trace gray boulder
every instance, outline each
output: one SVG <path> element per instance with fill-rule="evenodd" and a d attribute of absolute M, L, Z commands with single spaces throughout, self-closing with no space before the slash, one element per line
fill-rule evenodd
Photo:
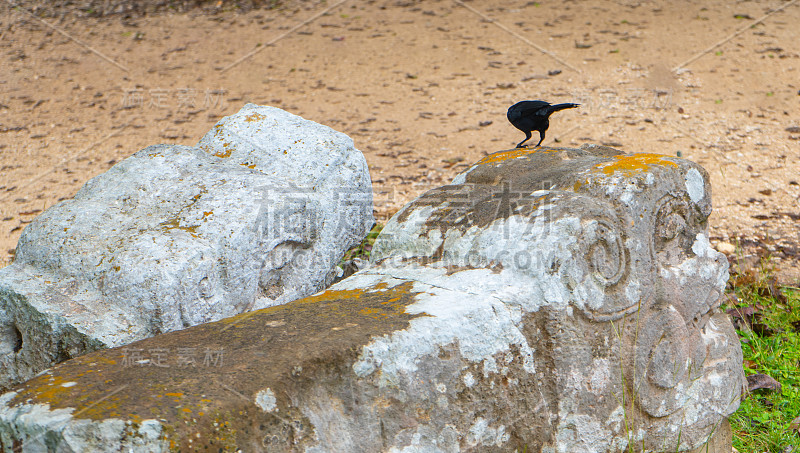
<path fill-rule="evenodd" d="M 48 209 L 28 226 L 19 240 L 14 264 L 0 270 L 0 388 L 19 382 L 54 364 L 98 348 L 118 346 L 165 332 L 172 331 L 287 302 L 321 290 L 333 281 L 337 262 L 348 248 L 358 243 L 373 223 L 371 184 L 365 159 L 346 135 L 278 109 L 249 104 L 233 115 L 222 119 L 195 147 L 158 145 L 141 150 L 85 184 L 74 198 Z"/>
<path fill-rule="evenodd" d="M 427 192 L 390 219 L 375 246 L 372 266 L 312 297 L 147 339 L 122 348 L 102 350 L 62 363 L 0 397 L 0 445 L 35 449 L 106 451 L 132 448 L 139 451 L 208 450 L 339 452 L 510 452 L 587 453 L 636 451 L 730 453 L 731 441 L 726 417 L 737 408 L 744 384 L 741 348 L 729 319 L 718 308 L 727 275 L 727 260 L 709 246 L 705 225 L 711 209 L 707 173 L 692 162 L 653 154 L 624 154 L 605 147 L 515 150 L 489 155 L 449 185 Z"/>

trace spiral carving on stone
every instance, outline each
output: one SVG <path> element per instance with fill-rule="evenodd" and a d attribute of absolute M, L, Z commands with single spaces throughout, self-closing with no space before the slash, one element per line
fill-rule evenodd
<path fill-rule="evenodd" d="M 604 294 L 602 304 L 596 308 L 588 308 L 584 311 L 588 317 L 596 321 L 602 322 L 619 319 L 623 316 L 636 310 L 638 305 L 637 301 L 631 301 L 618 288 L 624 284 L 630 271 L 629 266 L 628 251 L 626 250 L 624 233 L 617 222 L 606 215 L 596 215 L 582 219 L 582 231 L 579 247 L 581 255 L 585 257 L 586 270 L 592 281 L 601 288 Z"/>
<path fill-rule="evenodd" d="M 619 233 L 613 224 L 604 219 L 595 219 L 596 223 L 594 241 L 589 246 L 587 259 L 595 280 L 604 286 L 609 287 L 615 285 L 620 282 L 627 268 L 627 263 L 624 245 Z"/>
<path fill-rule="evenodd" d="M 686 390 L 679 383 L 688 381 L 690 377 L 697 379 L 697 371 L 702 369 L 705 351 L 702 341 L 696 333 L 690 332 L 683 317 L 675 310 L 665 309 L 648 315 L 640 335 L 641 340 L 636 349 L 635 368 L 638 374 L 634 378 L 635 385 L 639 390 L 636 395 L 639 406 L 647 413 L 655 417 L 664 417 L 676 411 L 685 405 L 688 397 Z M 695 341 L 689 342 L 690 337 Z"/>
<path fill-rule="evenodd" d="M 655 250 L 657 254 L 667 252 L 666 260 L 671 261 L 678 257 L 674 256 L 681 251 L 689 251 L 695 239 L 696 234 L 704 230 L 703 225 L 706 219 L 703 215 L 694 208 L 685 197 L 679 197 L 671 195 L 665 195 L 658 204 L 659 208 L 655 220 Z"/>

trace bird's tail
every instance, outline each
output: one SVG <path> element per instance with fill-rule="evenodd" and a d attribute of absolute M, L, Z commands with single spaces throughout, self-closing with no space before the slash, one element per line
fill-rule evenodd
<path fill-rule="evenodd" d="M 574 108 L 578 107 L 581 104 L 571 103 L 561 103 L 563 104 L 558 104 L 550 106 L 548 109 L 548 114 L 565 109 Z"/>

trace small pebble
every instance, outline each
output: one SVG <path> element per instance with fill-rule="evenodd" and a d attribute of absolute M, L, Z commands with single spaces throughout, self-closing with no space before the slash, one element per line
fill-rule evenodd
<path fill-rule="evenodd" d="M 726 242 L 721 242 L 716 245 L 716 249 L 720 252 L 725 254 L 728 255 L 734 254 L 736 250 L 736 246 L 730 243 Z"/>

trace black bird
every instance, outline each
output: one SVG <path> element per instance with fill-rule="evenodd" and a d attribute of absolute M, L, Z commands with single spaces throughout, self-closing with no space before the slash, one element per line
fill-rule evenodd
<path fill-rule="evenodd" d="M 560 110 L 571 108 L 576 108 L 580 104 L 570 103 L 565 103 L 553 105 L 543 101 L 536 100 L 534 101 L 522 101 L 513 105 L 508 109 L 507 116 L 512 125 L 526 134 L 526 138 L 515 147 L 521 148 L 523 143 L 530 139 L 534 130 L 539 132 L 540 139 L 536 146 L 539 146 L 545 137 L 545 132 L 549 126 L 549 116 L 553 113 Z"/>

